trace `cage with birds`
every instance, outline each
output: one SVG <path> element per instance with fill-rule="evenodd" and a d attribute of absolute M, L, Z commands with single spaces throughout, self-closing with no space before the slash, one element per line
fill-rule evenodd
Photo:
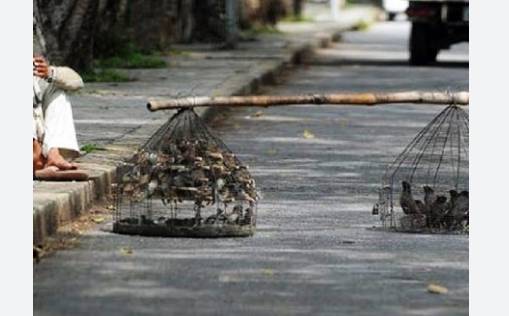
<path fill-rule="evenodd" d="M 425 128 L 421 130 L 404 150 L 387 168 L 382 180 L 382 185 L 379 191 L 379 199 L 373 208 L 373 214 L 380 216 L 383 228 L 392 230 L 409 232 L 448 233 L 468 233 L 469 221 L 469 171 L 469 121 L 468 114 L 458 106 L 450 105 L 438 114 Z"/>
<path fill-rule="evenodd" d="M 116 208 L 113 229 L 115 233 L 155 236 L 182 237 L 222 237 L 251 236 L 255 233 L 258 196 L 254 180 L 248 169 L 222 141 L 211 133 L 199 116 L 191 109 L 181 109 L 166 122 L 137 152 L 132 158 L 124 162 L 117 170 L 117 180 L 115 192 Z"/>

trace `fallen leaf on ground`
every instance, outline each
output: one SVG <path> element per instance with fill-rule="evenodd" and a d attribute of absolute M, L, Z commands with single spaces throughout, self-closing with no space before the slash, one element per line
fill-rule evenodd
<path fill-rule="evenodd" d="M 445 294 L 449 291 L 448 290 L 447 288 L 437 284 L 432 283 L 428 285 L 427 289 L 429 293 L 436 294 Z"/>
<path fill-rule="evenodd" d="M 92 220 L 94 223 L 99 224 L 104 222 L 105 220 L 105 218 L 101 216 L 95 216 L 97 217 L 93 217 Z"/>
<path fill-rule="evenodd" d="M 263 269 L 262 272 L 265 275 L 269 276 L 273 276 L 274 274 L 273 270 L 271 269 Z"/>
<path fill-rule="evenodd" d="M 343 127 L 348 127 L 349 121 L 346 119 L 344 119 L 340 121 L 340 126 Z"/>
<path fill-rule="evenodd" d="M 269 149 L 268 151 L 267 149 L 267 154 L 272 155 L 273 155 L 277 154 L 277 150 L 275 149 Z"/>
<path fill-rule="evenodd" d="M 109 210 L 115 210 L 115 206 L 113 205 L 108 205 L 106 208 Z"/>
<path fill-rule="evenodd" d="M 228 275 L 220 275 L 218 279 L 219 279 L 219 282 L 230 282 L 230 278 L 231 279 Z"/>
<path fill-rule="evenodd" d="M 256 112 L 251 116 L 256 117 L 260 117 L 264 115 L 264 112 L 262 111 L 258 111 Z"/>
<path fill-rule="evenodd" d="M 127 256 L 131 255 L 133 254 L 133 250 L 129 247 L 122 247 L 120 250 L 121 254 Z"/>
<path fill-rule="evenodd" d="M 303 133 L 303 137 L 306 139 L 311 139 L 315 138 L 315 136 L 310 130 L 306 129 L 305 129 Z"/>

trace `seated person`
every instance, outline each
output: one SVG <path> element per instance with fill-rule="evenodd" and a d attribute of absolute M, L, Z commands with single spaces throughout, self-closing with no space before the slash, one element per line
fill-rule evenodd
<path fill-rule="evenodd" d="M 33 162 L 34 178 L 40 180 L 88 180 L 88 174 L 81 170 L 77 170 L 78 166 L 65 159 L 79 157 L 79 150 L 72 114 L 71 104 L 66 95 L 65 91 L 74 91 L 83 87 L 83 82 L 80 76 L 73 70 L 67 67 L 51 67 L 43 57 L 33 57 Z"/>

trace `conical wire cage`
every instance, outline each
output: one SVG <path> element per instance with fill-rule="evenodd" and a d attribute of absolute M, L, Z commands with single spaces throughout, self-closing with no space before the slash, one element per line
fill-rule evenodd
<path fill-rule="evenodd" d="M 373 214 L 380 216 L 383 228 L 400 231 L 441 233 L 448 232 L 468 232 L 468 223 L 469 211 L 468 204 L 469 172 L 469 121 L 468 114 L 462 109 L 455 105 L 450 105 L 442 111 L 424 128 L 417 135 L 403 151 L 387 168 L 382 180 L 382 185 L 379 191 L 379 199 L 373 209 Z"/>
<path fill-rule="evenodd" d="M 248 169 L 222 141 L 211 133 L 198 115 L 191 109 L 179 111 L 152 136 L 133 157 L 117 168 L 117 183 L 115 193 L 116 207 L 113 231 L 117 233 L 156 236 L 183 237 L 224 237 L 251 236 L 255 233 L 258 196 L 254 181 Z"/>

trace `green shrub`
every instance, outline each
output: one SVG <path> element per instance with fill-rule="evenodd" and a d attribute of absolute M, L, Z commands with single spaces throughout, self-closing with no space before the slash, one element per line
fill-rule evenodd
<path fill-rule="evenodd" d="M 79 149 L 82 151 L 86 152 L 87 154 L 92 152 L 95 151 L 103 151 L 107 149 L 105 149 L 100 147 L 95 144 L 91 144 L 89 143 L 84 145 Z"/>
<path fill-rule="evenodd" d="M 130 52 L 129 54 L 122 56 L 116 56 L 97 60 L 95 63 L 95 66 L 101 68 L 128 68 L 132 69 L 137 68 L 163 68 L 167 66 L 166 62 L 158 56 L 154 55 L 145 55 L 139 52 Z"/>

